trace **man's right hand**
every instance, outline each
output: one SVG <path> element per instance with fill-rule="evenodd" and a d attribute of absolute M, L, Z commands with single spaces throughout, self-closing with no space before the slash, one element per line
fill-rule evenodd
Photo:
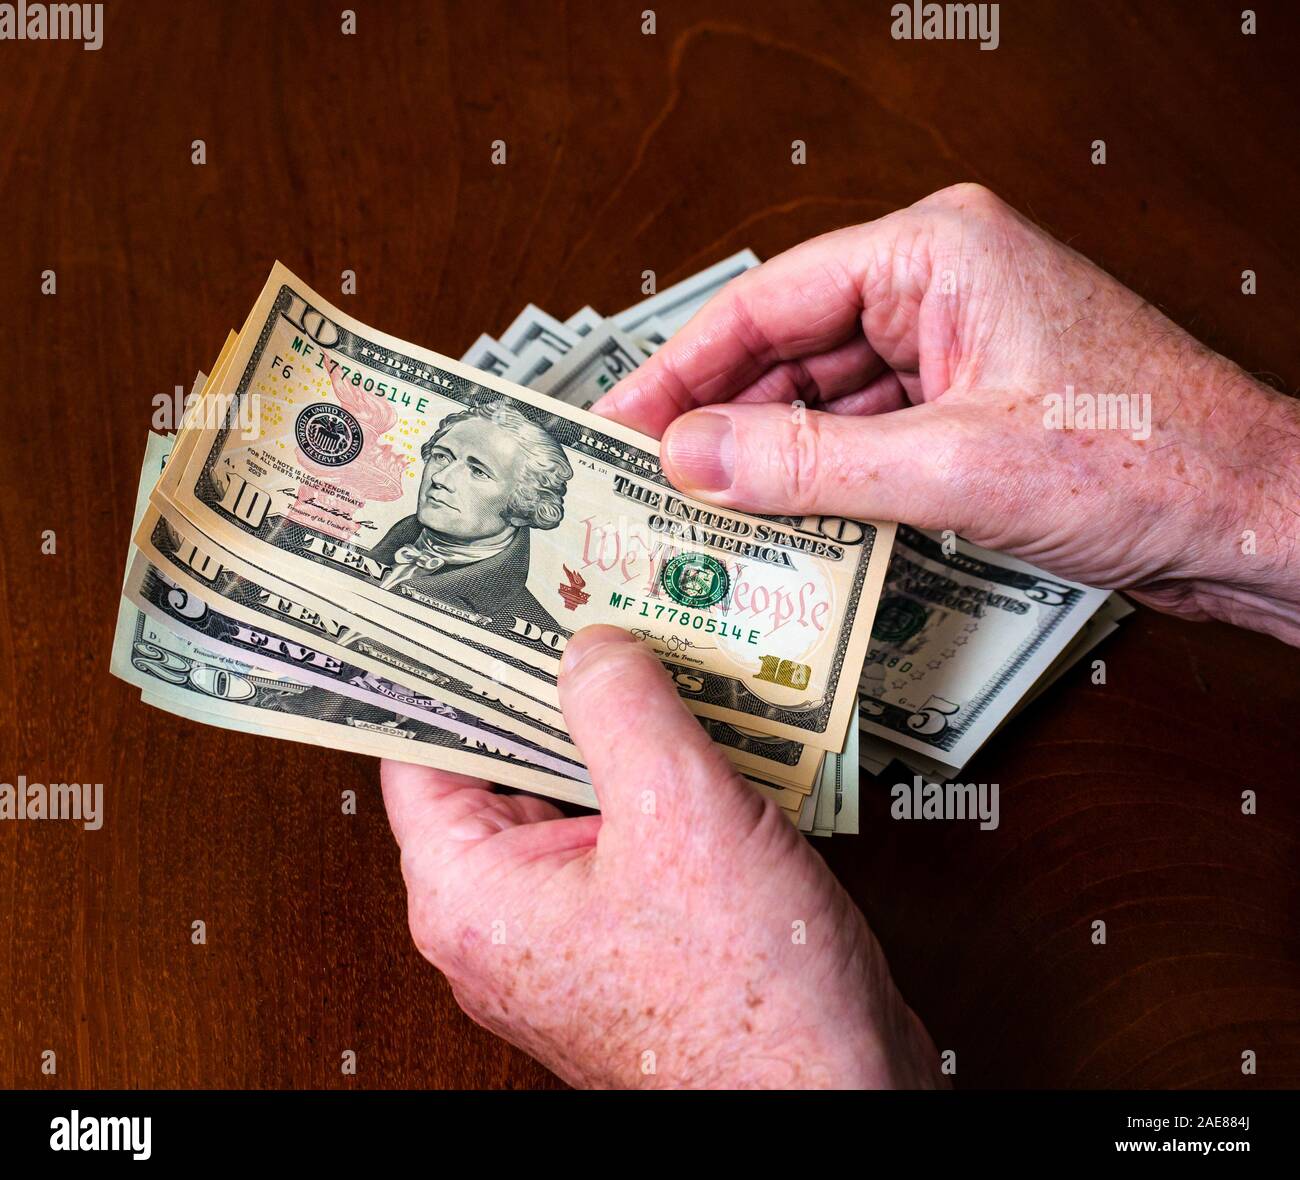
<path fill-rule="evenodd" d="M 924 528 L 951 529 L 980 545 L 1017 555 L 1068 579 L 1128 590 L 1150 605 L 1193 618 L 1219 618 L 1300 644 L 1300 407 L 1201 345 L 1110 275 L 1036 228 L 979 185 L 958 185 L 874 222 L 823 235 L 772 259 L 730 283 L 645 364 L 596 404 L 597 412 L 663 439 L 663 470 L 679 489 L 727 507 L 778 514 L 818 513 L 900 520 Z M 1067 386 L 1079 395 L 1119 395 L 1136 414 L 1124 429 L 1052 428 L 1052 394 L 1062 412 Z"/>

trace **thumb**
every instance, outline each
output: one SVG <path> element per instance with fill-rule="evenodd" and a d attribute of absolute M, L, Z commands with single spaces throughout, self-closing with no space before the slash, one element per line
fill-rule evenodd
<path fill-rule="evenodd" d="M 683 492 L 720 505 L 751 512 L 786 515 L 819 514 L 901 521 L 923 528 L 953 527 L 961 532 L 971 497 L 961 460 L 964 433 L 957 413 L 934 402 L 865 417 L 813 411 L 784 404 L 733 404 L 692 411 L 674 420 L 662 437 L 661 460 L 665 474 Z"/>
<path fill-rule="evenodd" d="M 661 832 L 669 836 L 714 831 L 719 823 L 727 827 L 757 822 L 765 801 L 748 787 L 678 696 L 669 675 L 650 649 L 621 628 L 602 625 L 583 628 L 566 645 L 559 676 L 559 696 L 569 731 L 589 767 L 602 812 L 601 841 L 626 836 L 639 843 Z"/>

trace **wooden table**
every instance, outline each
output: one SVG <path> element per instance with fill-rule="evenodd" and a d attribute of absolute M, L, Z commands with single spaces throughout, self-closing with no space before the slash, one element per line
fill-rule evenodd
<path fill-rule="evenodd" d="M 635 301 L 644 268 L 665 285 L 747 245 L 765 257 L 834 226 L 872 218 L 961 178 L 983 181 L 1234 359 L 1290 390 L 1300 370 L 1295 70 L 1300 24 L 1282 0 L 1260 0 L 1258 35 L 1242 36 L 1237 4 L 1002 3 L 998 50 L 966 42 L 893 42 L 888 4 L 656 3 L 657 34 L 641 33 L 641 4 L 368 3 L 347 37 L 335 3 L 107 3 L 104 46 L 0 41 L 0 208 L 4 210 L 0 542 L 0 779 L 103 781 L 108 819 L 98 833 L 67 823 L 0 823 L 0 1084 L 27 1087 L 546 1087 L 560 1084 L 542 1068 L 471 1024 L 407 937 L 404 898 L 372 760 L 204 728 L 151 710 L 106 670 L 136 480 L 155 395 L 188 383 L 242 319 L 276 257 L 327 292 L 354 269 L 356 316 L 454 355 L 532 300 L 563 316 L 587 302 L 609 312 Z M 1300 1084 L 1300 896 L 1295 755 L 1300 653 L 1260 636 L 1141 612 L 1104 648 L 1106 687 L 1076 669 L 976 758 L 968 776 L 1002 784 L 1002 827 L 899 824 L 888 819 L 888 782 L 865 789 L 862 836 L 819 845 L 879 932 L 901 987 L 970 1086 L 1278 1087 Z M 341 814 L 343 789 L 359 789 L 359 815 Z M 340 1075 L 342 1050 L 358 1053 L 357 1077 Z M 1258 815 L 1241 815 L 1242 790 L 1258 791 Z M 1104 948 L 1089 941 L 1094 918 L 1109 923 Z M 1241 294 L 1242 270 L 1258 272 L 1258 295 Z M 1258 1076 L 1242 1076 L 1243 1050 L 1258 1053 Z M 792 140 L 807 142 L 807 165 L 791 164 Z M 1106 140 L 1107 164 L 1090 163 L 1093 140 Z M 57 295 L 41 294 L 42 271 L 56 271 Z M 489 162 L 496 139 L 507 143 L 506 167 Z M 207 945 L 189 939 L 196 918 L 207 923 Z M 57 1074 L 41 1074 L 44 1050 L 56 1051 Z"/>

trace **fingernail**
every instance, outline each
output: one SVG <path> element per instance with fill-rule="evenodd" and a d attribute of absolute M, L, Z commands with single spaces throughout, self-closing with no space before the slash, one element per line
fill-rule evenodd
<path fill-rule="evenodd" d="M 591 652 L 601 647 L 635 642 L 634 637 L 627 631 L 621 628 L 609 625 L 593 625 L 580 630 L 567 643 L 561 661 L 561 675 L 571 675 Z"/>
<path fill-rule="evenodd" d="M 664 436 L 663 455 L 674 482 L 687 490 L 718 491 L 729 488 L 733 482 L 734 462 L 734 428 L 728 415 L 708 411 L 694 411 L 674 421 Z"/>

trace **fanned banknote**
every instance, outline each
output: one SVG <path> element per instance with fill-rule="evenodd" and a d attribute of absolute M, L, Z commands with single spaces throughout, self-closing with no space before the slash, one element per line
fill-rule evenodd
<path fill-rule="evenodd" d="M 144 611 L 212 648 L 347 692 L 342 683 L 416 707 L 431 694 L 437 701 L 470 711 L 496 725 L 513 729 L 542 748 L 574 760 L 580 756 L 563 729 L 562 715 L 531 695 L 507 687 L 508 671 L 497 658 L 483 661 L 489 675 L 474 676 L 474 659 L 493 654 L 458 650 L 449 638 L 436 649 L 416 643 L 401 633 L 401 619 L 388 618 L 389 629 L 347 613 L 259 572 L 206 541 L 195 542 L 193 532 L 180 536 L 150 508 L 145 509 L 139 534 L 141 549 L 128 574 L 127 593 Z M 700 721 L 741 771 L 777 780 L 800 790 L 810 790 L 819 772 L 822 752 L 789 739 L 745 731 L 726 723 L 705 718 Z M 527 667 L 523 670 L 540 682 L 549 675 Z"/>
<path fill-rule="evenodd" d="M 208 725 L 444 767 L 591 807 L 596 799 L 558 707 L 557 659 L 571 631 L 595 620 L 625 625 L 656 651 L 704 728 L 745 778 L 809 836 L 848 835 L 859 831 L 859 767 L 877 774 L 896 758 L 929 777 L 953 778 L 980 745 L 1107 636 L 1130 609 L 1124 601 L 951 537 L 903 528 L 887 565 L 894 525 L 824 518 L 759 518 L 709 508 L 676 494 L 659 471 L 656 444 L 585 411 L 665 342 L 722 286 L 759 262 L 745 250 L 610 317 L 587 305 L 563 320 L 530 303 L 498 337 L 484 332 L 457 363 L 364 327 L 277 266 L 240 332 L 231 334 L 175 440 L 149 438 L 113 653 L 113 669 L 155 707 Z"/>
<path fill-rule="evenodd" d="M 486 727 L 473 714 L 434 705 L 421 714 L 381 695 L 341 694 L 319 684 L 313 685 L 204 645 L 164 618 L 153 617 L 124 595 L 120 605 L 111 663 L 112 671 L 177 712 L 203 720 L 216 715 L 230 728 L 428 764 L 496 780 L 589 806 L 595 802 L 583 767 L 530 748 L 516 736 Z M 151 433 L 142 469 L 136 511 L 137 519 L 143 515 L 149 493 L 170 452 L 173 440 Z M 181 621 L 195 614 L 194 602 L 182 594 L 172 594 L 169 604 Z M 142 559 L 128 563 L 127 590 L 133 569 L 138 570 Z"/>
<path fill-rule="evenodd" d="M 662 475 L 655 442 L 603 419 L 365 327 L 277 264 L 212 395 L 231 404 L 219 428 L 203 423 L 175 488 L 154 498 L 160 513 L 186 516 L 218 545 L 293 584 L 329 593 L 361 616 L 375 603 L 411 620 L 545 668 L 554 668 L 571 632 L 583 624 L 606 621 L 629 628 L 660 657 L 695 713 L 839 751 L 855 706 L 856 677 L 886 565 L 894 525 L 826 517 L 758 517 L 709 507 L 678 494 Z"/>

